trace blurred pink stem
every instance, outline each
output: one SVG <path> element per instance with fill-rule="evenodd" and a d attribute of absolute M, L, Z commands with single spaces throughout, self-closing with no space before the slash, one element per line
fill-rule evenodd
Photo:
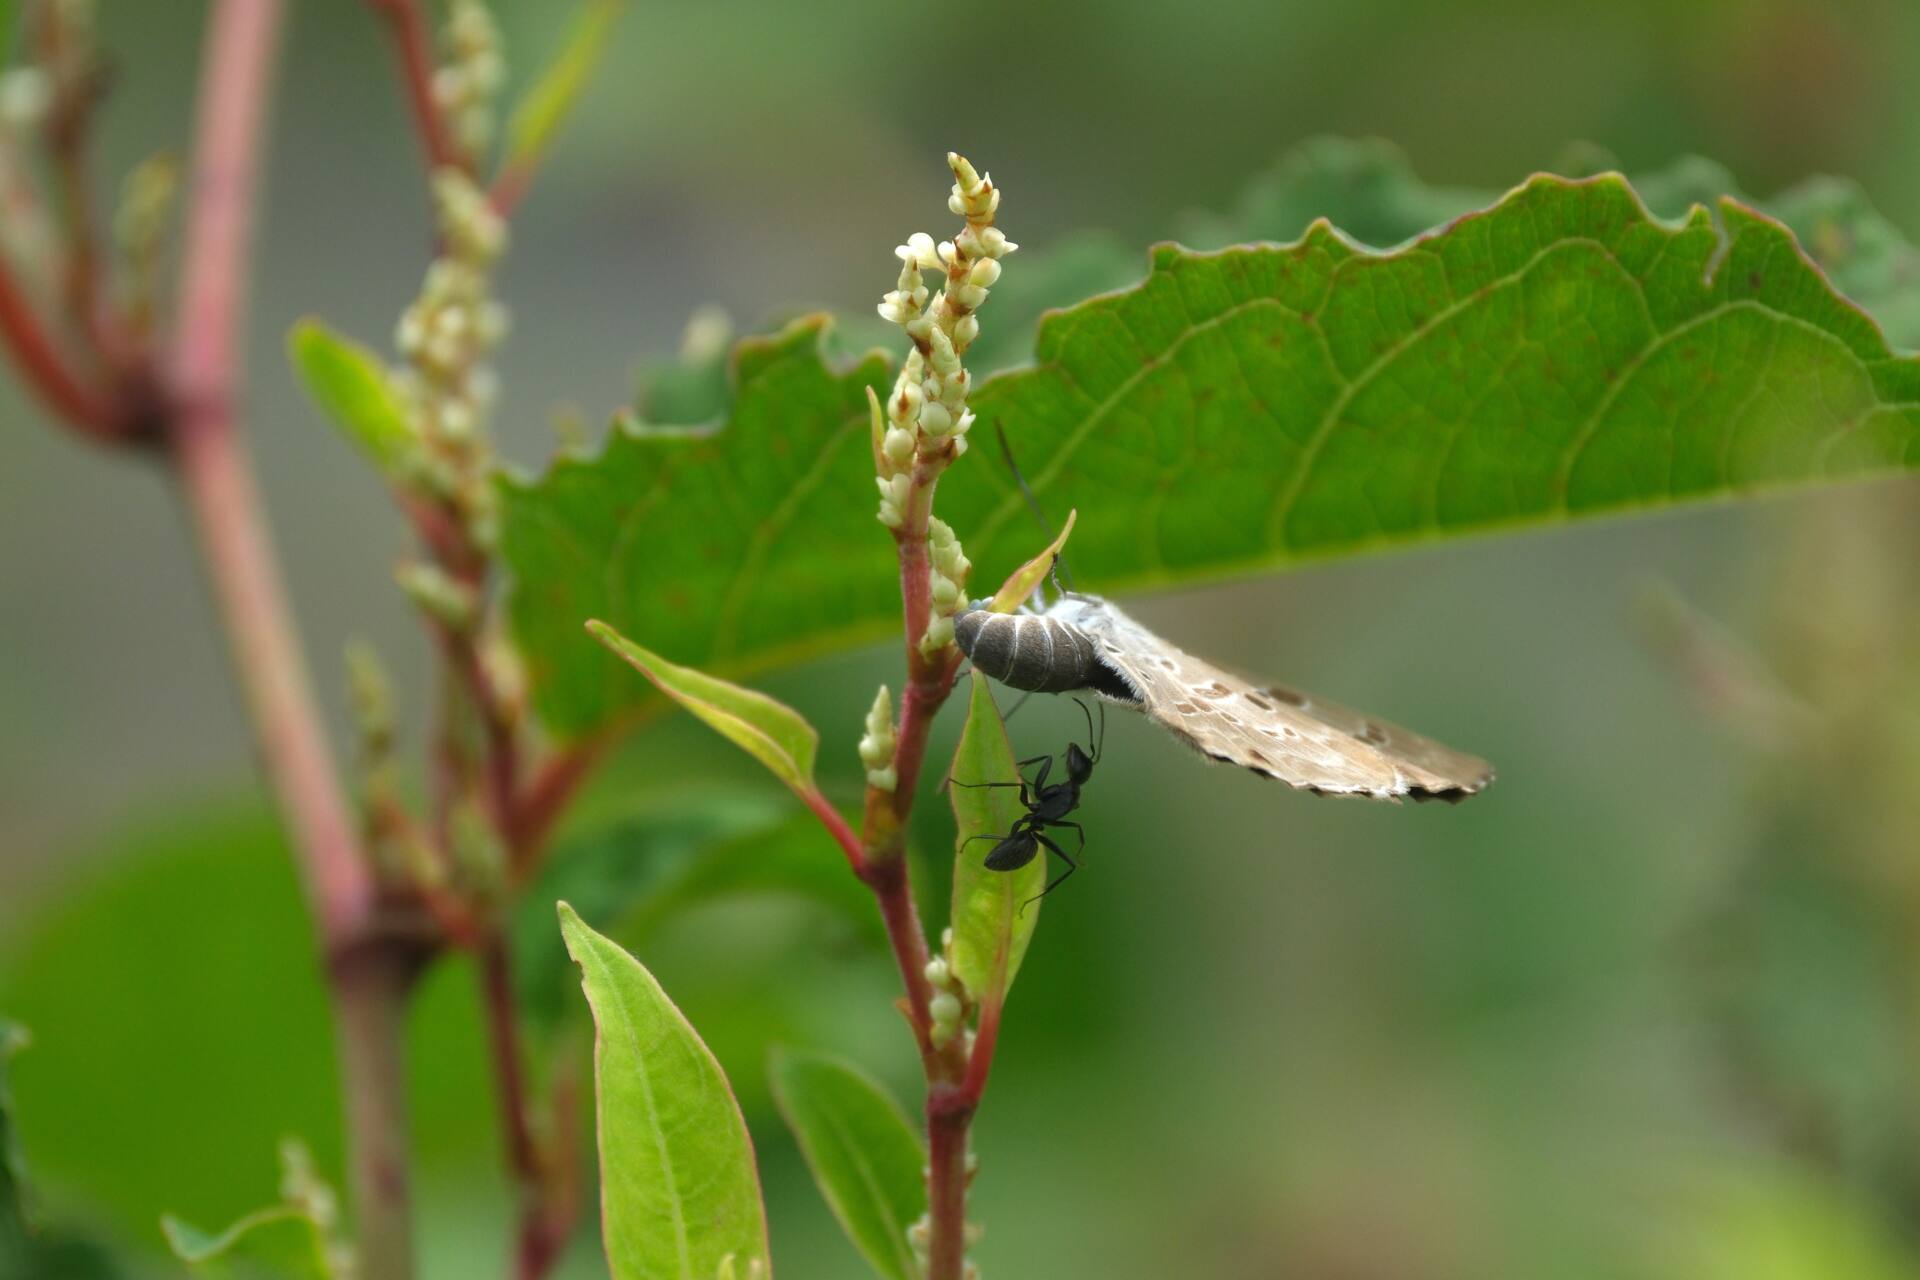
<path fill-rule="evenodd" d="M 375 930 L 376 891 L 324 734 L 235 416 L 240 379 L 240 349 L 259 157 L 282 11 L 281 0 L 216 0 L 206 38 L 176 332 L 169 370 L 166 442 L 194 517 L 212 586 L 255 726 L 263 761 L 291 831 L 326 959 L 339 1041 L 361 1271 L 366 1280 L 407 1280 L 412 1270 L 401 1037 L 406 996 L 419 962 L 410 944 Z"/>

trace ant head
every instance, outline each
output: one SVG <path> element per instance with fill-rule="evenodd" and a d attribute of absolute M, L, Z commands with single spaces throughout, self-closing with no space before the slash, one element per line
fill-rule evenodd
<path fill-rule="evenodd" d="M 1076 784 L 1083 784 L 1087 782 L 1093 770 L 1095 759 L 1087 754 L 1078 744 L 1069 743 L 1065 752 L 1066 767 L 1070 780 Z"/>

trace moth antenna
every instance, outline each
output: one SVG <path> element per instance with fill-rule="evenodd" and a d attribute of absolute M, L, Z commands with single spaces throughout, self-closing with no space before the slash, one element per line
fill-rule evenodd
<path fill-rule="evenodd" d="M 1002 455 L 1030 510 L 1046 535 L 1051 539 L 1055 533 L 1029 484 L 1015 459 L 1002 424 L 996 421 L 995 430 Z M 1063 596 L 1075 587 L 1073 577 L 1062 553 L 1056 553 L 1049 566 L 1049 574 L 1056 590 Z M 1061 575 L 1064 570 L 1066 586 L 1061 586 Z"/>

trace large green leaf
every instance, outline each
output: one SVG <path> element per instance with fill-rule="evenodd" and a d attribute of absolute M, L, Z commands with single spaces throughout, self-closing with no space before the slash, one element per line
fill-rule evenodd
<path fill-rule="evenodd" d="M 825 1055 L 779 1050 L 770 1061 L 770 1076 L 775 1100 L 794 1133 L 818 1186 L 853 1243 L 876 1272 L 893 1280 L 911 1280 L 920 1273 L 906 1232 L 926 1212 L 925 1147 L 896 1101 L 877 1083 L 853 1066 Z"/>
<path fill-rule="evenodd" d="M 1162 245 L 1141 285 L 1046 316 L 1034 366 L 987 379 L 972 398 L 983 430 L 1003 425 L 1051 518 L 1079 508 L 1073 567 L 1083 585 L 1107 591 L 1269 569 L 1302 559 L 1405 546 L 1448 536 L 1906 470 L 1920 460 L 1914 414 L 1920 364 L 1893 355 L 1874 323 L 1834 292 L 1781 225 L 1730 200 L 1671 225 L 1654 220 L 1619 177 L 1571 181 L 1538 177 L 1487 210 L 1392 252 L 1365 251 L 1322 223 L 1296 243 L 1197 253 Z M 730 421 L 716 433 L 617 433 L 598 458 L 567 457 L 542 479 L 508 486 L 506 550 L 517 579 L 511 609 L 546 719 L 564 733 L 606 727 L 642 701 L 591 668 L 565 629 L 594 615 L 706 668 L 747 670 L 879 634 L 898 623 L 889 541 L 872 525 L 862 386 L 885 376 L 877 362 L 835 374 L 820 360 L 812 322 L 742 348 Z M 1030 554 L 1034 530 L 1005 470 L 982 449 L 943 479 L 937 506 L 990 582 Z"/>
<path fill-rule="evenodd" d="M 612 1280 L 713 1280 L 728 1259 L 744 1275 L 754 1262 L 769 1268 L 765 1219 L 752 1148 L 742 1116 L 717 1061 L 647 970 L 621 947 L 589 928 L 564 902 L 559 907 L 561 929 L 570 953 L 579 965 L 597 1029 L 595 1068 L 604 1243 Z"/>
<path fill-rule="evenodd" d="M 957 830 L 951 921 L 954 934 L 949 956 L 954 974 L 978 1003 L 991 1003 L 1003 998 L 1022 962 L 1041 908 L 1037 898 L 1046 883 L 1049 854 L 1041 849 L 1026 866 L 1010 871 L 988 870 L 984 864 L 998 838 L 1008 834 L 1015 819 L 1023 812 L 1017 788 L 1003 784 L 1019 781 L 1014 755 L 988 679 L 973 671 L 967 720 L 952 764 L 950 789 Z"/>
<path fill-rule="evenodd" d="M 779 658 L 798 658 L 871 633 L 887 594 L 891 546 L 868 510 L 872 488 L 865 388 L 888 377 L 877 355 L 845 374 L 828 370 L 817 353 L 822 318 L 797 323 L 773 339 L 746 339 L 736 353 L 734 400 L 725 432 L 620 426 L 597 456 L 565 455 L 538 482 L 507 481 L 504 550 L 515 576 L 508 608 L 543 716 L 559 731 L 582 732 L 604 725 L 644 700 L 646 689 L 600 651 L 580 625 L 593 617 L 691 665 L 742 670 Z"/>

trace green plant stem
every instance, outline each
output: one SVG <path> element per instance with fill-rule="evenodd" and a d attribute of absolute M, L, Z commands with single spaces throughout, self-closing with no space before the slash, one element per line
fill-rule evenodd
<path fill-rule="evenodd" d="M 238 429 L 239 354 L 261 137 L 283 10 L 280 0 L 219 0 L 212 10 L 206 38 L 177 321 L 167 378 L 166 445 L 197 527 L 207 569 L 269 775 L 292 835 L 327 964 L 338 1039 L 360 1270 L 364 1280 L 408 1280 L 412 1273 L 402 1038 L 406 997 L 421 962 L 423 943 L 380 930 L 378 894 L 325 737 Z"/>
<path fill-rule="evenodd" d="M 365 945 L 337 956 L 329 968 L 341 1073 L 341 1086 L 349 1153 L 348 1188 L 354 1210 L 354 1236 L 361 1280 L 405 1280 L 412 1275 L 413 1242 L 403 1047 L 407 1002 L 424 957 L 387 944 Z"/>

